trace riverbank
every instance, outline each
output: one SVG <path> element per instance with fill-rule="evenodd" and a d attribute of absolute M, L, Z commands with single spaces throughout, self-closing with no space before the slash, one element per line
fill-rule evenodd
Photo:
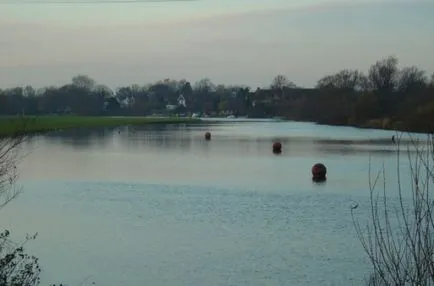
<path fill-rule="evenodd" d="M 325 120 L 319 121 L 310 121 L 321 125 L 342 126 L 352 127 L 356 128 L 365 129 L 370 129 L 389 130 L 399 132 L 404 132 L 426 134 L 434 134 L 434 123 L 429 121 L 413 120 L 395 120 L 388 118 L 380 118 L 378 119 L 373 119 L 362 122 L 352 120 L 342 121 L 329 121 Z"/>
<path fill-rule="evenodd" d="M 176 124 L 199 123 L 200 119 L 169 117 L 122 117 L 76 116 L 44 116 L 38 117 L 32 116 L 26 117 L 8 116 L 6 117 L 0 117 L 0 136 L 10 136 L 16 134 L 22 134 L 39 133 L 57 130 L 77 128 L 85 128 L 108 127 L 131 125 L 158 124 Z"/>

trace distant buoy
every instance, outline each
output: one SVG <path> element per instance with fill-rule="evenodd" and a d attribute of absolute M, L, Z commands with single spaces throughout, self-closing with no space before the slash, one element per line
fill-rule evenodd
<path fill-rule="evenodd" d="M 278 154 L 280 154 L 282 151 L 282 144 L 279 142 L 274 142 L 272 147 L 273 149 L 273 153 Z"/>
<path fill-rule="evenodd" d="M 210 132 L 206 132 L 205 134 L 205 138 L 206 140 L 210 140 L 211 138 L 211 133 Z"/>
<path fill-rule="evenodd" d="M 324 164 L 320 163 L 316 163 L 312 168 L 312 180 L 318 182 L 324 181 L 326 180 L 326 176 L 327 170 Z"/>

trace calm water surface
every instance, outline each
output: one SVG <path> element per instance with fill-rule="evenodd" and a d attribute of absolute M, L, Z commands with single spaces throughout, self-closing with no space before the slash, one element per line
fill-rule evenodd
<path fill-rule="evenodd" d="M 395 132 L 314 125 L 308 122 L 223 122 L 198 125 L 168 125 L 89 130 L 75 130 L 56 132 L 36 137 L 25 147 L 25 156 L 20 165 L 21 177 L 24 193 L 2 210 L 1 226 L 11 230 L 17 239 L 28 233 L 39 232 L 38 238 L 27 245 L 28 250 L 39 257 L 43 268 L 42 285 L 62 282 L 72 285 L 94 282 L 98 285 L 354 285 L 361 285 L 369 266 L 354 232 L 349 207 L 355 202 L 359 203 L 359 217 L 363 220 L 367 217 L 369 160 L 374 171 L 386 166 L 388 189 L 396 187 L 396 147 L 390 141 Z M 328 168 L 328 181 L 323 184 L 312 184 L 310 170 L 315 162 L 324 162 Z M 276 139 L 283 141 L 283 153 L 278 156 L 271 154 L 271 144 Z M 212 132 L 212 141 L 204 141 L 204 131 Z M 403 160 L 402 171 L 406 177 L 408 162 Z"/>

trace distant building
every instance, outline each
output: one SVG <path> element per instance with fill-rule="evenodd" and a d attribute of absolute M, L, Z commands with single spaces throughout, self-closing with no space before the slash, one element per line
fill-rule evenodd
<path fill-rule="evenodd" d="M 181 94 L 177 99 L 177 104 L 170 104 L 166 105 L 166 109 L 171 111 L 176 109 L 180 107 L 186 108 L 186 101 L 183 95 Z"/>
<path fill-rule="evenodd" d="M 186 101 L 182 93 L 178 98 L 177 101 L 178 102 L 178 106 L 181 106 L 186 107 Z"/>
<path fill-rule="evenodd" d="M 177 108 L 177 105 L 166 105 L 166 109 L 169 110 L 173 110 Z"/>

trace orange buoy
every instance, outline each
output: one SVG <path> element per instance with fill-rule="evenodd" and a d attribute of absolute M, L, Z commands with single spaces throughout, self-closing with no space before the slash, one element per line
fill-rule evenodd
<path fill-rule="evenodd" d="M 274 142 L 272 147 L 273 149 L 273 153 L 278 154 L 280 154 L 282 151 L 282 144 L 279 142 Z"/>
<path fill-rule="evenodd" d="M 327 170 L 324 164 L 320 163 L 316 163 L 312 168 L 312 179 L 315 181 L 324 181 L 326 180 L 326 176 Z"/>
<path fill-rule="evenodd" d="M 206 140 L 210 140 L 211 138 L 211 133 L 210 132 L 206 132 L 205 134 L 205 138 Z"/>

